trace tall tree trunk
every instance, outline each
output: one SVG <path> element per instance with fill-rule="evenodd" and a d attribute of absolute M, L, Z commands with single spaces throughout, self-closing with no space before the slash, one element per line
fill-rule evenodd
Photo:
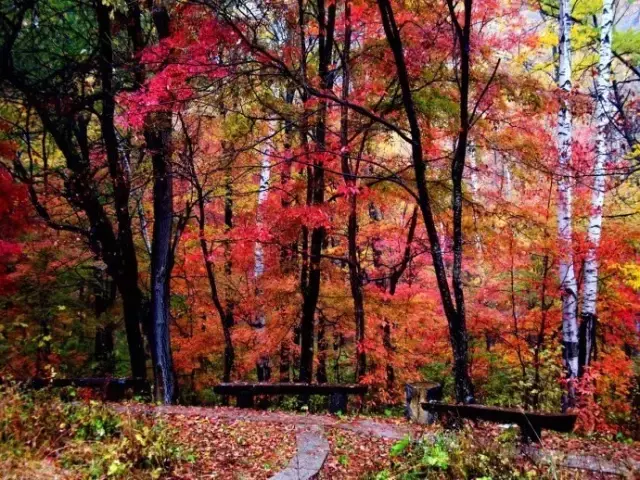
<path fill-rule="evenodd" d="M 171 126 L 155 124 L 149 126 L 145 135 L 147 147 L 151 153 L 153 168 L 153 199 L 154 221 L 152 243 L 151 270 L 151 313 L 153 333 L 154 365 L 156 376 L 156 387 L 166 404 L 173 402 L 174 388 L 169 327 L 170 313 L 170 262 L 173 214 L 172 171 L 170 159 L 170 146 Z M 155 120 L 165 122 L 171 118 L 162 113 Z"/>
<path fill-rule="evenodd" d="M 230 382 L 233 365 L 235 356 L 231 333 L 232 322 L 229 321 L 227 310 L 223 305 L 220 299 L 218 291 L 214 265 L 205 235 L 206 220 L 205 201 L 203 190 L 192 162 L 191 166 L 192 172 L 192 181 L 196 191 L 198 212 L 197 216 L 199 233 L 199 241 L 207 275 L 211 297 L 220 319 L 225 345 L 223 365 L 223 382 Z"/>
<path fill-rule="evenodd" d="M 170 284 L 171 270 L 173 262 L 171 244 L 173 225 L 173 177 L 171 159 L 171 145 L 172 125 L 170 112 L 159 112 L 148 116 L 145 128 L 146 145 L 151 154 L 153 171 L 153 200 L 154 222 L 152 241 L 151 270 L 151 320 L 153 332 L 154 368 L 157 395 L 161 397 L 165 404 L 173 403 L 175 394 L 175 382 L 173 370 L 170 335 Z M 154 24 L 160 40 L 169 36 L 169 16 L 165 7 L 155 6 L 152 12 Z"/>
<path fill-rule="evenodd" d="M 140 327 L 143 322 L 143 307 L 142 296 L 138 284 L 138 267 L 129 211 L 130 187 L 118 151 L 118 141 L 114 125 L 115 103 L 113 87 L 113 46 L 111 31 L 110 7 L 99 1 L 96 6 L 100 44 L 100 54 L 98 59 L 102 89 L 102 112 L 100 116 L 101 127 L 110 174 L 114 190 L 114 202 L 118 227 L 117 244 L 120 251 L 118 258 L 105 258 L 107 264 L 115 261 L 120 264 L 111 270 L 123 299 L 125 324 L 132 371 L 132 375 L 137 378 L 146 378 L 145 354 Z"/>
<path fill-rule="evenodd" d="M 300 382 L 310 382 L 313 375 L 314 341 L 314 327 L 315 315 L 320 291 L 321 277 L 320 263 L 325 235 L 325 228 L 321 226 L 312 228 L 310 249 L 308 281 L 304 294 L 301 324 Z M 324 0 L 317 0 L 317 9 L 319 28 L 318 42 L 319 46 L 318 72 L 323 90 L 329 89 L 331 85 L 329 67 L 332 58 L 336 8 L 335 2 L 326 9 Z M 311 190 L 311 204 L 318 207 L 324 203 L 325 184 L 323 159 L 319 158 L 326 150 L 326 125 L 328 105 L 324 99 L 319 102 L 315 135 L 316 145 L 310 184 Z"/>
<path fill-rule="evenodd" d="M 269 184 L 271 167 L 270 160 L 270 149 L 262 155 L 258 196 L 256 221 L 258 229 L 261 229 L 263 225 L 262 218 L 262 210 L 268 198 L 269 192 Z M 258 239 L 254 246 L 254 275 L 256 294 L 260 294 L 260 284 L 261 278 L 264 272 L 264 253 L 262 244 Z M 256 366 L 257 376 L 259 381 L 268 381 L 271 376 L 271 372 L 270 359 L 268 354 L 262 354 L 258 360 Z M 260 308 L 254 321 L 254 326 L 259 344 L 266 344 L 266 316 L 264 311 Z M 269 130 L 271 134 L 271 127 Z"/>
<path fill-rule="evenodd" d="M 597 315 L 598 271 L 599 267 L 598 248 L 600 244 L 605 193 L 605 168 L 607 161 L 611 161 L 611 115 L 613 115 L 612 100 L 611 72 L 612 52 L 612 32 L 614 16 L 612 0 L 604 0 L 601 21 L 600 44 L 600 54 L 596 84 L 596 109 L 595 113 L 597 126 L 596 153 L 596 158 L 593 170 L 593 182 L 588 231 L 588 249 L 585 260 L 582 312 L 579 340 L 579 375 L 583 374 L 585 369 L 591 362 L 594 350 Z"/>
<path fill-rule="evenodd" d="M 461 46 L 461 67 L 461 81 L 466 87 L 461 88 L 461 118 L 461 131 L 459 135 L 452 171 L 453 188 L 452 203 L 454 222 L 454 264 L 453 281 L 455 304 L 451 294 L 437 229 L 432 209 L 431 200 L 426 178 L 426 164 L 423 156 L 421 132 L 415 108 L 399 29 L 395 21 L 393 10 L 389 0 L 377 0 L 387 40 L 393 53 L 399 83 L 401 88 L 403 105 L 410 129 L 411 139 L 412 157 L 418 195 L 418 201 L 427 232 L 433 265 L 444 311 L 448 322 L 450 338 L 453 353 L 456 399 L 460 402 L 473 402 L 474 397 L 471 379 L 469 372 L 468 343 L 461 276 L 462 235 L 461 226 L 462 205 L 461 186 L 468 130 L 467 106 L 468 100 L 468 83 L 469 79 L 468 62 L 469 35 L 471 24 L 471 0 L 465 0 L 465 24 L 464 42 Z"/>
<path fill-rule="evenodd" d="M 349 111 L 347 105 L 341 105 L 340 139 L 341 147 L 341 166 L 343 178 L 348 190 L 349 211 L 347 232 L 348 252 L 348 261 L 350 285 L 354 308 L 356 355 L 356 366 L 355 371 L 356 381 L 360 381 L 366 372 L 366 352 L 364 348 L 365 332 L 365 322 L 364 299 L 362 284 L 362 276 L 358 257 L 357 244 L 358 223 L 357 216 L 357 172 L 351 164 L 349 150 Z M 343 78 L 342 83 L 342 98 L 345 102 L 349 99 L 350 81 L 351 18 L 350 16 L 351 10 L 350 0 L 346 0 L 344 16 L 345 26 L 345 36 L 342 57 Z"/>
<path fill-rule="evenodd" d="M 451 15 L 457 34 L 460 59 L 460 79 L 459 83 L 460 99 L 460 112 L 458 140 L 451 169 L 452 189 L 453 249 L 452 285 L 456 307 L 456 314 L 450 321 L 450 336 L 453 349 L 454 363 L 454 371 L 456 375 L 456 391 L 460 393 L 458 400 L 465 402 L 473 401 L 473 388 L 469 374 L 468 349 L 468 339 L 462 275 L 463 238 L 462 225 L 463 203 L 462 187 L 470 126 L 469 109 L 470 63 L 471 35 L 472 0 L 464 0 L 464 24 L 460 26 L 450 0 L 448 0 Z"/>
<path fill-rule="evenodd" d="M 560 254 L 559 267 L 560 284 L 562 296 L 563 357 L 568 383 L 568 389 L 563 408 L 575 406 L 575 380 L 578 375 L 578 348 L 577 303 L 578 288 L 574 270 L 574 262 L 572 238 L 572 180 L 571 173 L 572 141 L 572 121 L 568 97 L 572 89 L 571 74 L 571 13 L 569 0 L 560 0 L 559 29 L 559 56 L 558 83 L 563 95 L 558 121 L 558 141 L 559 163 L 558 198 L 557 202 L 558 240 Z"/>
<path fill-rule="evenodd" d="M 231 254 L 231 241 L 227 239 L 224 244 L 224 253 L 225 261 L 224 270 L 227 282 L 225 312 L 225 343 L 224 366 L 223 378 L 230 378 L 235 358 L 235 351 L 232 343 L 231 330 L 234 324 L 234 311 L 235 307 L 233 297 L 233 293 L 230 288 L 233 265 Z M 225 185 L 224 210 L 225 233 L 229 235 L 233 226 L 233 183 L 232 170 L 233 158 L 227 146 L 223 145 L 225 177 L 224 179 Z"/>

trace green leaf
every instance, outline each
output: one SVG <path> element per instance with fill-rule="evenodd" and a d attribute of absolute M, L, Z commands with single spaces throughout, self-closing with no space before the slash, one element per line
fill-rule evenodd
<path fill-rule="evenodd" d="M 398 456 L 404 453 L 408 448 L 410 444 L 410 438 L 407 436 L 401 440 L 397 442 L 391 447 L 390 451 L 390 455 L 393 456 Z"/>

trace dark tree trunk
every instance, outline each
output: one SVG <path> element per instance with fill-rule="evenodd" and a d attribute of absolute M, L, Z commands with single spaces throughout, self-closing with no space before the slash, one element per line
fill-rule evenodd
<path fill-rule="evenodd" d="M 324 228 L 315 228 L 312 233 L 311 246 L 309 279 L 306 291 L 304 297 L 300 330 L 300 343 L 301 347 L 300 360 L 300 371 L 299 376 L 301 382 L 311 382 L 313 371 L 314 347 L 314 324 L 316 308 L 319 296 L 321 276 L 320 265 L 322 242 L 324 235 Z"/>
<path fill-rule="evenodd" d="M 173 215 L 172 170 L 170 159 L 170 146 L 171 126 L 165 123 L 171 119 L 166 114 L 162 113 L 154 119 L 162 124 L 148 124 L 145 134 L 147 147 L 151 153 L 153 169 L 153 200 L 154 220 L 151 263 L 151 320 L 153 332 L 154 366 L 156 377 L 156 388 L 165 403 L 172 403 L 174 398 L 174 383 L 170 339 L 170 292 L 171 246 Z"/>
<path fill-rule="evenodd" d="M 468 349 L 468 340 L 462 274 L 463 237 L 462 226 L 463 201 L 462 192 L 463 178 L 468 142 L 468 135 L 470 127 L 469 110 L 470 54 L 470 37 L 472 0 L 464 0 L 464 23 L 461 27 L 457 21 L 452 2 L 448 0 L 450 7 L 450 13 L 457 33 L 460 59 L 460 80 L 459 84 L 460 98 L 460 127 L 457 145 L 452 166 L 453 251 L 454 255 L 452 275 L 452 283 L 456 307 L 456 313 L 449 322 L 451 342 L 453 350 L 457 399 L 464 402 L 473 401 L 474 396 L 471 380 L 469 374 Z"/>
<path fill-rule="evenodd" d="M 399 266 L 394 269 L 389 279 L 389 295 L 394 296 L 400 279 L 409 265 L 411 260 L 411 251 L 417 223 L 418 209 L 419 208 L 415 207 L 410 220 L 405 248 L 402 260 Z M 392 339 L 392 323 L 390 319 L 385 319 L 383 330 L 383 344 L 387 354 L 387 363 L 386 367 L 387 383 L 387 389 L 392 391 L 395 381 L 395 371 L 393 365 L 393 357 L 395 353 L 395 349 Z"/>
<path fill-rule="evenodd" d="M 405 112 L 409 124 L 411 136 L 412 157 L 419 204 L 430 244 L 431 255 L 444 311 L 448 322 L 450 338 L 453 354 L 456 397 L 458 402 L 474 402 L 473 386 L 469 372 L 468 344 L 461 279 L 460 275 L 462 246 L 461 217 L 462 212 L 461 193 L 461 177 L 464 167 L 464 159 L 468 129 L 468 122 L 463 121 L 462 116 L 468 117 L 467 107 L 468 97 L 468 44 L 469 34 L 466 35 L 464 45 L 460 48 L 467 53 L 461 59 L 461 64 L 466 62 L 466 67 L 461 65 L 461 82 L 467 86 L 461 89 L 461 111 L 461 130 L 458 140 L 458 146 L 452 166 L 452 178 L 454 182 L 452 200 L 454 219 L 454 242 L 458 241 L 454 248 L 454 264 L 453 281 L 455 304 L 451 294 L 438 233 L 433 214 L 429 190 L 426 179 L 426 164 L 423 157 L 421 132 L 413 100 L 409 76 L 404 56 L 402 40 L 394 16 L 390 0 L 377 0 L 387 40 L 393 54 Z M 465 0 L 465 15 L 469 15 L 469 21 L 465 23 L 465 33 L 470 29 L 470 0 Z"/>
<path fill-rule="evenodd" d="M 115 248 L 119 248 L 119 265 L 109 270 L 117 283 L 123 299 L 125 323 L 133 376 L 137 378 L 146 378 L 146 370 L 144 348 L 140 328 L 143 321 L 142 312 L 142 296 L 138 286 L 138 267 L 129 211 L 129 203 L 130 187 L 118 151 L 118 142 L 114 125 L 115 102 L 113 87 L 113 47 L 111 33 L 110 8 L 99 1 L 96 7 L 100 44 L 100 53 L 98 60 L 102 89 L 103 110 L 100 116 L 100 121 L 110 174 L 114 189 L 114 202 L 118 227 L 117 244 Z M 104 260 L 109 266 L 109 259 Z"/>
<path fill-rule="evenodd" d="M 231 333 L 231 328 L 233 324 L 233 318 L 232 313 L 227 310 L 220 300 L 216 280 L 214 265 L 210 255 L 209 247 L 205 237 L 206 216 L 205 209 L 205 201 L 202 187 L 200 183 L 194 168 L 192 166 L 192 181 L 196 190 L 197 195 L 199 238 L 202 253 L 205 264 L 210 290 L 212 300 L 220 318 L 225 344 L 223 367 L 223 382 L 231 382 L 231 375 L 235 356 Z"/>
<path fill-rule="evenodd" d="M 345 185 L 350 188 L 349 198 L 350 208 L 347 231 L 349 275 L 351 292 L 354 306 L 354 311 L 356 358 L 355 377 L 358 382 L 366 373 L 366 352 L 364 348 L 365 332 L 365 321 L 364 298 L 362 284 L 362 275 L 358 256 L 357 241 L 358 228 L 357 213 L 357 166 L 355 170 L 351 164 L 349 152 L 349 113 L 347 105 L 341 105 L 341 116 L 340 139 L 342 152 L 341 157 L 341 167 Z M 346 102 L 349 98 L 350 78 L 351 20 L 350 0 L 345 1 L 345 36 L 342 57 L 343 77 L 341 97 Z"/>
<path fill-rule="evenodd" d="M 597 316 L 589 313 L 583 313 L 579 329 L 578 348 L 579 371 L 578 372 L 579 377 L 582 377 L 588 367 L 595 358 L 597 350 L 596 346 Z"/>
<path fill-rule="evenodd" d="M 234 324 L 234 303 L 231 290 L 228 287 L 226 293 L 225 316 L 225 345 L 223 378 L 230 378 L 234 366 L 235 354 L 231 334 L 231 330 Z M 232 158 L 225 147 L 225 186 L 224 213 L 225 231 L 228 235 L 233 227 L 233 190 L 232 165 Z M 231 278 L 233 265 L 231 255 L 231 244 L 228 239 L 224 245 L 225 266 L 224 269 L 227 280 L 227 285 L 231 285 Z"/>
<path fill-rule="evenodd" d="M 166 405 L 174 402 L 175 396 L 175 381 L 172 360 L 170 332 L 170 286 L 171 270 L 173 265 L 172 250 L 173 214 L 173 177 L 171 159 L 171 142 L 172 128 L 170 112 L 159 112 L 147 116 L 145 130 L 146 149 L 151 153 L 153 172 L 153 202 L 154 220 L 151 261 L 151 323 L 153 334 L 153 353 L 156 393 Z M 169 18 L 167 10 L 162 7 L 154 7 L 152 11 L 153 21 L 160 41 L 169 36 Z"/>
<path fill-rule="evenodd" d="M 314 343 L 314 327 L 315 313 L 319 296 L 321 280 L 321 272 L 320 265 L 325 233 L 324 227 L 316 227 L 312 230 L 310 248 L 308 282 L 303 293 L 303 304 L 301 324 L 301 340 L 300 381 L 310 382 L 313 375 Z M 329 88 L 331 84 L 329 68 L 332 57 L 336 9 L 335 2 L 326 9 L 324 0 L 317 0 L 317 11 L 319 26 L 319 49 L 318 72 L 323 90 Z M 309 184 L 311 196 L 311 204 L 318 206 L 324 204 L 324 192 L 325 188 L 324 167 L 321 160 L 315 157 L 313 167 L 310 171 L 311 176 Z M 326 149 L 326 122 L 328 105 L 326 100 L 320 100 L 315 134 L 316 152 L 322 154 Z"/>
<path fill-rule="evenodd" d="M 362 278 L 359 265 L 359 259 L 357 253 L 357 231 L 356 200 L 355 196 L 351 198 L 351 211 L 349 216 L 348 235 L 348 251 L 349 261 L 350 283 L 351 292 L 354 306 L 355 331 L 356 353 L 356 381 L 359 382 L 366 373 L 367 364 L 366 351 L 364 347 L 365 333 L 365 322 L 364 299 L 362 284 Z"/>

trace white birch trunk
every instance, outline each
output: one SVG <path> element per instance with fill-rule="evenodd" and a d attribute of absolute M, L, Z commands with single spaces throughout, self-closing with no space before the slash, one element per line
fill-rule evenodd
<path fill-rule="evenodd" d="M 271 167 L 270 160 L 270 149 L 268 146 L 261 159 L 261 165 L 257 207 L 256 222 L 259 231 L 262 227 L 262 209 L 268 198 L 269 191 L 270 171 Z M 259 281 L 264 272 L 264 254 L 263 247 L 260 241 L 256 240 L 254 248 L 254 276 L 256 287 L 256 293 L 260 292 Z M 266 317 L 263 310 L 259 309 L 253 326 L 257 329 L 258 343 L 264 343 L 266 330 Z M 258 380 L 265 381 L 269 379 L 270 375 L 269 358 L 265 356 L 261 356 L 257 362 Z M 271 138 L 271 127 L 269 133 Z"/>
<path fill-rule="evenodd" d="M 598 252 L 601 237 L 602 217 L 605 194 L 605 167 L 611 156 L 610 144 L 611 140 L 610 118 L 613 113 L 611 101 L 612 88 L 610 79 L 612 56 L 612 47 L 613 7 L 612 0 L 603 0 L 603 8 L 601 20 L 600 54 L 596 84 L 596 108 L 595 112 L 597 128 L 596 151 L 596 158 L 593 170 L 593 182 L 591 204 L 588 231 L 588 248 L 584 268 L 584 284 L 582 310 L 584 352 L 580 361 L 586 366 L 590 364 L 593 349 L 592 340 L 592 333 L 595 326 L 598 285 L 598 269 L 599 265 Z"/>
<path fill-rule="evenodd" d="M 258 228 L 262 228 L 262 213 L 261 211 L 268 198 L 268 193 L 270 177 L 270 154 L 268 150 L 262 155 L 261 166 L 259 188 L 258 193 L 257 216 L 257 224 Z M 254 253 L 254 274 L 256 282 L 257 282 L 264 272 L 264 258 L 263 249 L 261 244 L 258 240 L 255 242 Z"/>
<path fill-rule="evenodd" d="M 559 264 L 560 286 L 562 294 L 562 317 L 564 357 L 564 363 L 569 384 L 568 406 L 573 406 L 575 394 L 574 380 L 578 375 L 578 339 L 577 316 L 577 283 L 574 270 L 573 248 L 572 241 L 572 178 L 570 169 L 572 153 L 572 121 L 568 97 L 572 89 L 571 78 L 571 44 L 570 37 L 571 33 L 570 0 L 560 0 L 559 31 L 559 54 L 558 85 L 564 91 L 559 114 L 557 136 L 559 159 L 558 199 L 557 212 L 559 253 Z"/>

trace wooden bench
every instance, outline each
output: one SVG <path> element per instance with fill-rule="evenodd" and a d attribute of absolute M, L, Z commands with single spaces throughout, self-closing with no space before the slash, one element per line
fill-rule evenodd
<path fill-rule="evenodd" d="M 236 396 L 236 405 L 241 408 L 250 408 L 254 406 L 254 396 L 259 395 L 300 395 L 304 396 L 315 395 L 326 395 L 330 396 L 329 409 L 331 413 L 346 412 L 347 402 L 348 395 L 357 395 L 364 396 L 368 388 L 366 385 L 353 384 L 318 384 L 296 383 L 237 382 L 235 383 L 221 383 L 214 387 L 214 392 L 218 394 Z"/>
<path fill-rule="evenodd" d="M 572 432 L 578 415 L 572 414 L 560 414 L 532 412 L 516 409 L 493 407 L 477 405 L 462 405 L 435 403 L 422 403 L 422 408 L 429 412 L 437 414 L 447 414 L 462 418 L 508 424 L 516 424 L 521 428 L 523 439 L 526 443 L 540 441 L 543 429 L 565 432 Z"/>
<path fill-rule="evenodd" d="M 52 379 L 38 378 L 32 378 L 25 381 L 16 381 L 23 388 L 37 389 L 50 388 L 62 388 L 66 387 L 87 388 L 100 390 L 105 400 L 114 401 L 123 400 L 128 389 L 137 394 L 149 394 L 150 390 L 150 386 L 148 381 L 142 379 L 128 378 L 94 377 L 81 377 L 79 378 L 56 378 Z M 0 380 L 0 384 L 5 382 Z"/>

